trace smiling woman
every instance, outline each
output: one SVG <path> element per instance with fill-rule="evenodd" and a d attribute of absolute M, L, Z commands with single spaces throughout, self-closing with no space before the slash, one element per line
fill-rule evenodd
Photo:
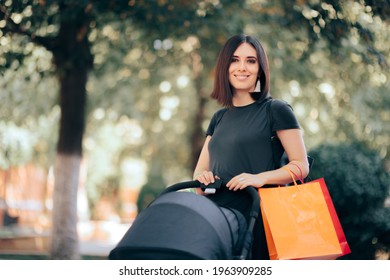
<path fill-rule="evenodd" d="M 232 86 L 235 90 L 235 95 L 233 99 L 233 104 L 236 106 L 242 106 L 247 105 L 253 102 L 252 97 L 247 93 L 256 91 L 255 90 L 256 83 L 258 80 L 259 64 L 258 64 L 256 51 L 254 47 L 247 43 L 242 43 L 236 50 L 233 55 L 229 69 L 229 81 Z"/>
<path fill-rule="evenodd" d="M 248 187 L 260 188 L 267 185 L 280 185 L 290 183 L 291 177 L 287 171 L 276 167 L 272 151 L 271 137 L 275 135 L 279 138 L 288 157 L 289 162 L 286 166 L 294 173 L 306 178 L 308 171 L 308 165 L 306 151 L 299 125 L 291 107 L 285 102 L 281 100 L 271 100 L 270 92 L 270 74 L 266 52 L 259 41 L 255 37 L 244 35 L 235 35 L 226 42 L 217 59 L 214 86 L 211 97 L 215 99 L 224 107 L 216 112 L 212 118 L 206 133 L 206 138 L 195 169 L 193 178 L 206 185 L 214 182 L 219 178 L 223 180 L 225 187 L 219 189 L 213 194 L 208 194 L 207 197 L 222 207 L 233 208 L 243 213 L 245 217 L 249 217 L 251 198 L 242 190 Z M 252 259 L 269 259 L 262 220 L 260 212 L 253 231 L 254 241 L 252 251 Z M 202 195 L 206 194 L 201 191 L 197 192 Z"/>

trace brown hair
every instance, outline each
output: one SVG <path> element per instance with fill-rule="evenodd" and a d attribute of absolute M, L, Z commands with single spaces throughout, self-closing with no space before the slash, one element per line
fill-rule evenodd
<path fill-rule="evenodd" d="M 217 100 L 224 107 L 233 107 L 233 90 L 229 82 L 228 70 L 235 50 L 243 43 L 248 43 L 254 47 L 256 51 L 259 64 L 258 78 L 260 81 L 260 92 L 252 92 L 251 95 L 254 100 L 259 100 L 268 95 L 270 90 L 270 74 L 268 60 L 265 50 L 259 41 L 255 38 L 251 36 L 243 34 L 239 34 L 234 36 L 227 40 L 220 52 L 217 59 L 215 73 L 214 85 L 211 97 Z"/>

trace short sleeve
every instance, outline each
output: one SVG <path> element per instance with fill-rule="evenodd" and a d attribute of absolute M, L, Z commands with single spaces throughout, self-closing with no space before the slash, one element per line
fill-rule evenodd
<path fill-rule="evenodd" d="M 293 129 L 300 128 L 299 124 L 293 111 L 292 107 L 286 102 L 282 100 L 277 99 L 273 99 L 275 100 L 271 103 L 272 125 L 272 131 L 275 131 L 289 129 Z"/>
<path fill-rule="evenodd" d="M 211 120 L 206 132 L 206 136 L 210 135 L 211 136 L 213 135 L 215 128 L 218 124 L 222 118 L 223 114 L 225 113 L 227 109 L 225 108 L 223 108 L 214 113 L 214 114 Z"/>

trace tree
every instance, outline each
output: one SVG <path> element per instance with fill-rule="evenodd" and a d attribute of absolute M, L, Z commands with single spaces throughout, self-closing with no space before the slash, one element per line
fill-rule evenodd
<path fill-rule="evenodd" d="M 344 143 L 339 145 L 331 144 L 322 144 L 310 151 L 310 155 L 314 157 L 315 161 L 311 175 L 313 180 L 323 176 L 326 182 L 348 242 L 351 248 L 352 253 L 342 258 L 348 259 L 375 259 L 375 251 L 377 243 L 381 242 L 383 247 L 389 250 L 390 246 L 389 240 L 385 239 L 390 229 L 390 208 L 385 208 L 384 204 L 389 192 L 390 178 L 386 169 L 384 162 L 376 151 L 371 150 L 366 145 L 353 141 L 350 143 Z"/>
<path fill-rule="evenodd" d="M 160 30 L 162 35 L 178 26 L 189 25 L 191 19 L 196 18 L 197 5 L 195 1 L 149 2 L 121 1 L 90 1 L 56 0 L 48 1 L 27 0 L 23 1 L 2 1 L 0 5 L 1 36 L 7 38 L 17 38 L 26 43 L 30 42 L 42 46 L 52 53 L 57 78 L 60 86 L 59 101 L 61 109 L 61 113 L 55 172 L 55 186 L 53 202 L 53 228 L 51 252 L 51 257 L 55 259 L 79 259 L 77 231 L 77 211 L 76 202 L 80 165 L 82 157 L 82 142 L 85 124 L 86 94 L 86 85 L 89 73 L 93 66 L 93 56 L 91 50 L 92 43 L 88 37 L 93 29 L 99 26 L 97 19 L 109 21 L 129 18 L 139 26 L 152 30 Z M 14 60 L 22 60 L 27 56 L 23 53 L 17 53 L 10 51 L 6 55 L 3 65 L 6 69 Z M 210 5 L 203 5 L 206 9 Z"/>
<path fill-rule="evenodd" d="M 386 67 L 386 60 L 381 48 L 374 42 L 376 33 L 354 18 L 356 14 L 349 15 L 349 7 L 354 6 L 364 18 L 378 17 L 385 22 L 388 21 L 388 3 L 384 1 L 332 1 L 325 3 L 318 1 L 227 1 L 195 1 L 185 0 L 163 1 L 125 1 L 113 0 L 105 1 L 45 0 L 31 0 L 15 1 L 0 1 L 0 34 L 1 44 L 11 44 L 19 47 L 1 51 L 3 56 L 0 61 L 0 68 L 13 68 L 17 70 L 15 61 L 22 61 L 31 55 L 31 48 L 21 48 L 33 44 L 46 48 L 53 58 L 54 66 L 60 89 L 59 100 L 61 108 L 61 116 L 57 149 L 55 199 L 53 226 L 53 246 L 51 254 L 53 258 L 77 258 L 76 211 L 76 195 L 79 167 L 82 154 L 82 141 L 84 133 L 85 117 L 88 112 L 86 94 L 86 86 L 91 70 L 98 65 L 94 58 L 93 47 L 95 43 L 94 35 L 97 30 L 102 30 L 112 22 L 132 26 L 134 30 L 142 31 L 133 38 L 133 33 L 123 32 L 119 37 L 127 48 L 126 42 L 141 41 L 150 42 L 172 38 L 168 41 L 193 39 L 200 43 L 182 57 L 190 58 L 193 67 L 192 78 L 195 82 L 197 102 L 188 106 L 194 114 L 194 122 L 190 124 L 194 129 L 191 140 L 196 136 L 199 140 L 193 142 L 191 167 L 202 142 L 199 138 L 203 119 L 209 117 L 205 111 L 207 90 L 217 49 L 229 36 L 239 32 L 261 30 L 264 34 L 271 30 L 279 30 L 281 26 L 299 36 L 298 48 L 278 48 L 283 44 L 283 40 L 272 46 L 287 53 L 280 54 L 279 59 L 286 60 L 291 57 L 292 63 L 305 61 L 314 50 L 330 48 L 337 59 L 344 58 L 338 54 L 346 41 L 348 50 L 352 49 L 359 57 L 370 63 L 374 57 L 381 67 Z M 348 44 L 349 35 L 358 33 L 357 42 L 365 42 L 367 52 L 361 50 L 362 44 Z M 155 82 L 149 79 L 143 86 Z M 150 138 L 157 143 L 160 137 Z M 156 50 L 157 55 L 167 50 Z M 278 37 L 268 33 L 268 38 Z M 273 27 L 266 31 L 263 26 Z M 324 57 L 330 55 L 324 50 Z M 286 77 L 292 77 L 286 70 Z M 156 68 L 152 74 L 160 72 Z M 156 149 L 158 153 L 165 149 Z M 153 114 L 157 110 L 153 107 Z M 149 102 L 156 107 L 155 103 Z"/>
<path fill-rule="evenodd" d="M 92 18 L 92 6 L 69 1 L 51 1 L 45 2 L 32 1 L 16 2 L 10 1 L 0 5 L 1 17 L 6 23 L 2 30 L 5 36 L 22 36 L 26 42 L 30 41 L 42 46 L 53 54 L 53 60 L 60 85 L 60 97 L 61 115 L 55 174 L 55 188 L 53 200 L 53 228 L 51 254 L 54 259 L 78 258 L 77 218 L 76 199 L 80 165 L 82 153 L 82 138 L 84 130 L 84 112 L 86 99 L 85 88 L 88 72 L 91 68 L 93 59 L 90 50 L 90 44 L 87 37 L 90 23 Z M 58 28 L 58 32 L 42 32 L 42 29 L 48 29 L 54 26 Z M 14 53 L 8 53 L 7 59 L 11 60 L 16 57 L 11 57 Z M 25 58 L 20 54 L 19 59 Z"/>
<path fill-rule="evenodd" d="M 252 2 L 251 9 L 261 14 L 247 26 L 247 31 L 259 33 L 266 44 L 266 49 L 271 50 L 270 55 L 272 94 L 289 102 L 295 110 L 305 133 L 305 140 L 308 145 L 314 147 L 326 140 L 345 141 L 350 138 L 356 138 L 369 144 L 371 148 L 379 150 L 382 157 L 389 159 L 389 147 L 386 143 L 390 140 L 387 109 L 390 105 L 387 90 L 389 86 L 389 62 L 390 49 L 387 43 L 389 35 L 389 1 L 274 1 L 266 3 Z"/>

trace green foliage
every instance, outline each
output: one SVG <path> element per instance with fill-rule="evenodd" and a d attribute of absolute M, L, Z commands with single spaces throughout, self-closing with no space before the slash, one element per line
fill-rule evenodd
<path fill-rule="evenodd" d="M 345 143 L 339 145 L 323 144 L 308 152 L 315 160 L 311 175 L 312 179 L 324 177 L 326 182 L 334 204 L 352 251 L 352 255 L 344 256 L 348 259 L 374 259 L 375 247 L 375 243 L 390 230 L 390 208 L 384 208 L 385 199 L 390 196 L 390 177 L 379 154 L 360 143 L 355 142 L 350 144 Z M 390 248 L 390 242 L 384 245 Z"/>
<path fill-rule="evenodd" d="M 138 214 L 144 209 L 163 191 L 166 186 L 162 171 L 163 173 L 161 164 L 159 160 L 152 161 L 152 166 L 149 172 L 148 178 L 146 184 L 141 188 L 140 193 L 138 197 L 137 204 Z"/>
<path fill-rule="evenodd" d="M 353 52 L 357 54 L 367 61 L 376 61 L 384 67 L 388 67 L 382 47 L 376 44 L 377 36 L 382 36 L 377 31 L 375 27 L 375 21 L 388 22 L 389 17 L 384 11 L 390 8 L 388 1 L 359 1 L 347 0 L 309 1 L 273 1 L 267 4 L 257 3 L 268 17 L 282 26 L 295 32 L 302 31 L 306 34 L 305 39 L 307 46 L 303 53 L 302 59 L 307 59 L 311 52 L 325 42 L 326 48 L 334 59 L 343 60 L 343 54 L 339 51 L 349 45 Z M 358 40 L 360 44 L 351 43 L 351 38 Z"/>
<path fill-rule="evenodd" d="M 0 121 L 0 169 L 6 170 L 11 167 L 33 162 L 47 169 L 48 169 L 52 166 L 55 152 L 56 135 L 59 111 L 54 108 L 50 112 L 37 118 L 27 117 L 19 122 L 16 117 L 11 120 L 6 117 L 4 121 Z M 14 113 L 18 114 L 18 108 L 14 108 Z"/>
<path fill-rule="evenodd" d="M 2 151 L 0 154 L 0 169 L 6 170 L 13 166 L 21 165 L 30 161 L 32 157 L 34 145 L 36 140 L 33 134 L 29 130 L 22 128 L 17 127 L 13 124 L 7 124 L 0 121 L 0 150 Z"/>
<path fill-rule="evenodd" d="M 39 157 L 39 162 L 49 166 L 54 152 L 58 129 L 59 109 L 57 105 L 58 86 L 54 78 L 53 50 L 75 57 L 70 61 L 90 61 L 93 55 L 93 68 L 89 75 L 87 87 L 88 100 L 86 113 L 87 123 L 83 154 L 88 160 L 87 186 L 91 201 L 96 201 L 110 176 L 125 177 L 120 167 L 126 158 L 138 158 L 150 165 L 157 157 L 164 163 L 163 178 L 171 183 L 191 175 L 195 153 L 191 154 L 192 146 L 197 145 L 196 134 L 203 140 L 203 131 L 217 105 L 209 100 L 212 84 L 213 67 L 220 48 L 227 38 L 236 33 L 245 32 L 259 37 L 268 51 L 271 69 L 272 95 L 290 102 L 305 132 L 305 144 L 312 148 L 325 141 L 338 142 L 353 138 L 368 143 L 385 159 L 389 159 L 390 123 L 388 87 L 390 80 L 387 64 L 390 52 L 388 18 L 389 3 L 385 1 L 232 1 L 228 0 L 214 1 L 142 1 L 8 0 L 0 2 L 0 72 L 5 74 L 0 76 L 0 119 L 12 122 L 20 129 L 32 131 L 37 143 L 33 148 L 34 160 Z M 73 35 L 88 39 L 89 53 L 77 53 L 59 47 L 69 44 L 71 40 L 58 40 L 63 21 L 87 28 Z M 11 162 L 22 162 L 14 152 L 12 157 Z M 177 83 L 181 79 L 188 81 L 183 84 Z M 23 158 L 31 158 L 29 151 Z M 161 90 L 163 84 L 167 89 Z"/>
<path fill-rule="evenodd" d="M 147 183 L 142 187 L 137 200 L 137 205 L 138 213 L 139 213 L 147 207 L 152 201 L 156 199 L 156 198 L 161 192 L 164 188 L 160 185 L 151 185 Z"/>
<path fill-rule="evenodd" d="M 118 132 L 118 128 L 112 125 L 101 123 L 99 127 L 95 127 L 95 130 L 90 132 L 85 139 L 85 150 L 87 157 L 87 174 L 86 187 L 90 204 L 92 208 L 102 195 L 106 192 L 110 193 L 114 192 L 115 188 L 119 189 L 119 180 L 120 176 L 118 176 L 119 169 L 118 154 L 123 147 L 123 142 Z M 107 141 L 107 135 L 110 135 L 110 141 Z M 112 183 L 116 180 L 118 183 Z"/>

